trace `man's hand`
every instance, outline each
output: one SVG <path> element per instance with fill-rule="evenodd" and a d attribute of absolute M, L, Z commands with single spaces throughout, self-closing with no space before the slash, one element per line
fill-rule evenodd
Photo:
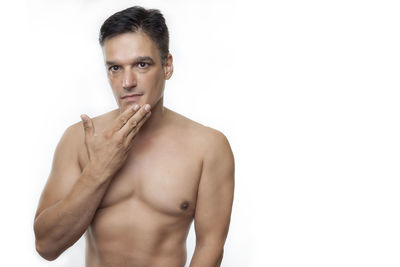
<path fill-rule="evenodd" d="M 128 156 L 128 152 L 132 145 L 132 141 L 141 127 L 150 116 L 151 114 L 149 103 L 141 107 L 137 105 L 129 108 L 118 117 L 112 125 L 101 133 L 96 133 L 93 122 L 86 114 L 81 115 L 85 133 L 85 143 L 89 157 L 89 161 L 94 165 L 98 173 L 112 175 L 120 169 Z"/>

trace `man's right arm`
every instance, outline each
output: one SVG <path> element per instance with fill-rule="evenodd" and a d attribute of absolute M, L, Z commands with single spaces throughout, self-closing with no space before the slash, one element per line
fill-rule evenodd
<path fill-rule="evenodd" d="M 110 177 L 100 175 L 95 172 L 96 168 L 89 163 L 78 178 L 75 183 L 65 195 L 60 200 L 50 201 L 53 197 L 48 195 L 53 194 L 58 190 L 53 186 L 61 186 L 62 182 L 56 185 L 56 181 L 52 182 L 51 179 L 56 180 L 66 178 L 68 174 L 67 173 L 57 176 L 62 169 L 61 166 L 53 165 L 54 172 L 51 173 L 48 184 L 42 195 L 34 224 L 34 228 L 36 239 L 36 249 L 41 256 L 48 260 L 54 260 L 64 251 L 78 240 L 87 229 L 100 203 L 111 180 Z M 71 165 L 70 173 L 75 172 L 71 169 L 76 169 L 80 167 Z M 58 148 L 62 149 L 62 142 Z M 53 203 L 48 206 L 49 201 Z M 57 160 L 55 155 L 55 162 Z"/>
<path fill-rule="evenodd" d="M 54 260 L 64 251 L 78 240 L 86 230 L 91 222 L 100 203 L 114 175 L 122 165 L 126 159 L 132 140 L 151 113 L 146 111 L 143 107 L 137 112 L 131 108 L 120 115 L 114 125 L 106 131 L 96 135 L 93 123 L 89 117 L 82 118 L 85 131 L 85 143 L 89 157 L 89 162 L 81 173 L 78 161 L 78 152 L 77 139 L 80 124 L 73 125 L 66 130 L 57 146 L 54 156 L 52 168 L 48 181 L 42 193 L 38 208 L 35 216 L 34 229 L 36 240 L 36 249 L 41 256 L 48 260 Z"/>

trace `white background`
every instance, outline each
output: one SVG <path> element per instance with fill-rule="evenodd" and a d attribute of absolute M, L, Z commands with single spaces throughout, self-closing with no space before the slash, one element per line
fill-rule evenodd
<path fill-rule="evenodd" d="M 84 244 L 81 240 L 52 263 L 38 257 L 34 247 L 33 218 L 39 197 L 49 173 L 54 150 L 64 130 L 70 125 L 80 120 L 79 115 L 85 113 L 94 117 L 117 107 L 106 79 L 100 47 L 97 42 L 99 28 L 104 20 L 116 11 L 134 5 L 160 9 L 165 16 L 170 32 L 170 50 L 174 57 L 175 71 L 171 80 L 167 82 L 165 96 L 166 106 L 194 120 L 222 131 L 229 138 L 236 160 L 236 183 L 233 213 L 222 266 L 232 267 L 295 266 L 400 266 L 400 180 L 400 128 L 399 124 L 400 102 L 400 9 L 397 1 L 293 1 L 257 1 L 253 0 L 219 1 L 67 1 L 35 0 L 28 3 L 23 1 L 3 2 L 0 7 L 1 165 L 0 195 L 1 211 L 0 243 L 1 266 L 83 266 Z M 194 236 L 191 230 L 187 245 L 189 264 L 194 247 Z"/>

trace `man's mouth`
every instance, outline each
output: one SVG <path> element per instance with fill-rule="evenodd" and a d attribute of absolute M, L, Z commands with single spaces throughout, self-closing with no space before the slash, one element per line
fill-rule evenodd
<path fill-rule="evenodd" d="M 122 98 L 123 100 L 128 101 L 133 101 L 139 99 L 139 97 L 143 95 L 144 94 L 126 94 L 128 95 L 124 95 Z"/>

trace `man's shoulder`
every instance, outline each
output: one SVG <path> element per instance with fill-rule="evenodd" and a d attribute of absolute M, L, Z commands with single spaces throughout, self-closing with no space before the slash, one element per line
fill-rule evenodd
<path fill-rule="evenodd" d="M 187 117 L 183 115 L 172 110 L 168 111 L 172 114 L 169 116 L 173 118 L 173 127 L 179 127 L 181 131 L 185 131 L 187 134 L 190 130 L 194 133 L 198 133 L 199 136 L 201 136 L 205 138 L 209 138 L 215 135 L 223 134 L 221 132 L 215 129 L 208 126 L 206 126 L 201 123 Z"/>
<path fill-rule="evenodd" d="M 85 134 L 83 126 L 83 122 L 80 120 L 68 126 L 64 132 L 63 137 L 64 138 L 68 139 L 72 143 L 75 145 L 79 146 L 84 145 L 84 138 Z M 102 130 L 111 120 L 113 115 L 117 110 L 113 110 L 106 113 L 96 116 L 90 118 L 93 122 L 96 131 Z"/>
<path fill-rule="evenodd" d="M 90 117 L 94 124 L 95 128 L 95 130 L 102 130 L 102 128 L 109 124 L 115 116 L 116 112 L 118 112 L 118 109 L 115 109 L 108 112 L 98 115 L 99 116 Z M 66 129 L 72 134 L 84 136 L 84 131 L 83 124 L 81 120 L 80 120 L 67 127 L 69 128 Z"/>
<path fill-rule="evenodd" d="M 206 174 L 209 177 L 219 177 L 215 180 L 220 180 L 224 182 L 230 182 L 233 177 L 235 161 L 231 146 L 225 134 L 219 130 L 202 124 L 192 120 L 179 114 L 180 118 L 182 126 L 181 128 L 186 129 L 182 133 L 182 139 L 186 140 L 185 145 L 186 149 L 200 156 L 202 164 L 202 172 Z"/>
<path fill-rule="evenodd" d="M 224 133 L 219 130 L 202 124 L 178 113 L 172 111 L 178 126 L 183 135 L 191 138 L 190 142 L 195 146 L 202 147 L 206 150 L 210 152 L 224 148 L 230 147 L 229 142 L 227 138 Z"/>

